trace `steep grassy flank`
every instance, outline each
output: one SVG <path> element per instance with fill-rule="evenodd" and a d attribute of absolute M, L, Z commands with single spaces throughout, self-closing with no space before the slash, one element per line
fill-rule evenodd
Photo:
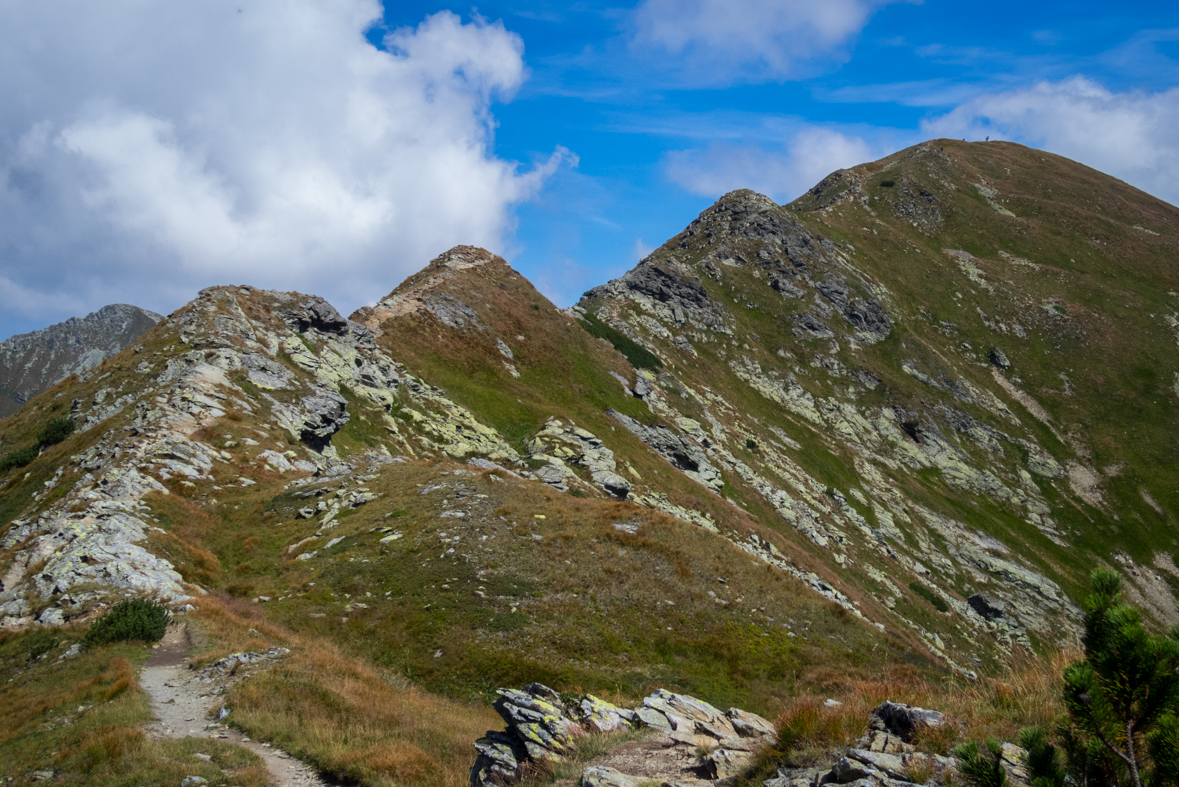
<path fill-rule="evenodd" d="M 804 223 L 854 246 L 853 260 L 884 282 L 907 314 L 914 340 L 952 360 L 958 369 L 984 368 L 989 347 L 1000 345 L 1013 365 L 1006 375 L 1035 398 L 1070 442 L 1069 446 L 1047 435 L 1044 443 L 1099 470 L 1107 499 L 1103 514 L 1057 509 L 1096 556 L 1124 550 L 1137 562 L 1152 563 L 1154 551 L 1179 548 L 1174 532 L 1179 520 L 1179 447 L 1171 437 L 1179 428 L 1179 330 L 1179 209 L 1073 161 L 1008 143 L 968 143 L 938 140 L 847 172 L 861 182 L 866 204 L 855 199 L 828 205 L 831 195 L 820 187 L 789 206 Z M 943 249 L 962 249 L 973 255 L 982 278 L 970 279 Z M 941 222 L 914 217 L 914 204 L 938 209 Z M 878 188 L 882 177 L 895 179 L 898 188 Z"/>
<path fill-rule="evenodd" d="M 550 302 L 502 260 L 480 250 L 480 265 L 456 271 L 427 289 L 426 303 L 448 297 L 465 305 L 477 316 L 478 324 L 448 325 L 426 305 L 388 318 L 376 307 L 370 316 L 364 309 L 352 316 L 378 333 L 378 341 L 385 351 L 469 409 L 510 440 L 517 451 L 525 452 L 525 442 L 551 417 L 571 419 L 603 438 L 614 424 L 604 414 L 608 407 L 638 418 L 649 417 L 645 405 L 626 395 L 611 371 L 633 382 L 635 373 L 626 360 L 603 339 L 594 338 Z M 392 292 L 390 298 L 415 291 L 420 279 L 441 266 L 439 260 Z M 511 360 L 498 347 L 497 340 L 509 348 Z M 519 376 L 514 378 L 507 365 L 516 369 Z"/>

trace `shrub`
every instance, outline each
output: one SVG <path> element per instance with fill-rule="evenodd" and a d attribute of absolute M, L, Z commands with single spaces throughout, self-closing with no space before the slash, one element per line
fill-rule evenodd
<path fill-rule="evenodd" d="M 881 181 L 880 185 L 883 187 L 888 188 L 895 186 L 895 182 L 890 179 Z"/>
<path fill-rule="evenodd" d="M 593 336 L 605 339 L 611 343 L 636 369 L 640 368 L 661 369 L 663 364 L 660 359 L 640 344 L 631 339 L 593 314 L 587 313 L 579 317 L 584 327 Z"/>
<path fill-rule="evenodd" d="M 39 454 L 39 449 L 35 446 L 12 452 L 0 459 L 0 473 L 11 469 L 24 467 L 36 459 Z"/>
<path fill-rule="evenodd" d="M 1062 739 L 1073 777 L 1083 783 L 1173 784 L 1179 780 L 1179 759 L 1174 752 L 1179 740 L 1179 630 L 1173 629 L 1166 635 L 1151 634 L 1146 628 L 1137 609 L 1122 602 L 1122 578 L 1113 570 L 1096 570 L 1089 576 L 1093 592 L 1086 609 L 1084 637 L 1085 659 L 1071 664 L 1064 669 L 1064 699 L 1071 723 Z M 1124 771 L 1129 771 L 1129 779 L 1119 778 Z"/>
<path fill-rule="evenodd" d="M 958 769 L 968 783 L 978 787 L 1003 787 L 1007 783 L 1005 766 L 1003 765 L 1001 744 L 991 737 L 980 747 L 978 743 L 971 742 L 958 746 L 954 752 L 959 761 Z"/>
<path fill-rule="evenodd" d="M 1021 731 L 1018 744 L 1028 752 L 1026 765 L 1032 787 L 1065 787 L 1067 777 L 1061 755 L 1055 746 L 1049 743 L 1046 735 L 1041 727 L 1031 727 Z"/>
<path fill-rule="evenodd" d="M 50 446 L 60 443 L 70 436 L 75 431 L 75 422 L 70 417 L 58 417 L 50 420 L 41 430 L 37 436 L 38 443 L 42 446 Z"/>
<path fill-rule="evenodd" d="M 129 599 L 120 602 L 104 614 L 92 624 L 83 639 L 83 644 L 88 647 L 123 641 L 138 640 L 153 642 L 160 640 L 164 635 L 170 616 L 166 608 L 157 602 L 146 599 Z"/>

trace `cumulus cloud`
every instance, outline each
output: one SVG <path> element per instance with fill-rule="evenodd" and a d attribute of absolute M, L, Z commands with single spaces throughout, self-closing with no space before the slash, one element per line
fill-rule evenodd
<path fill-rule="evenodd" d="M 716 0 L 645 0 L 636 10 L 633 20 L 635 46 L 654 47 L 673 54 L 684 54 L 692 72 L 697 76 L 723 80 L 737 76 L 781 78 L 792 76 L 801 62 L 820 56 L 836 54 L 861 31 L 876 8 L 891 0 Z"/>
<path fill-rule="evenodd" d="M 1174 204 L 1179 204 L 1179 127 L 1179 88 L 1153 94 L 1139 91 L 1116 93 L 1083 76 L 1056 82 L 1041 82 L 1033 86 L 976 97 L 945 115 L 923 124 L 923 130 L 933 136 L 1004 139 L 1044 148 L 1117 177 Z"/>
<path fill-rule="evenodd" d="M 735 189 L 748 188 L 769 196 L 779 202 L 787 202 L 799 196 L 833 171 L 865 162 L 874 158 L 871 147 L 864 139 L 823 128 L 807 128 L 798 132 L 785 147 L 773 151 L 757 146 L 715 143 L 705 148 L 674 152 L 668 156 L 666 171 L 670 179 L 693 194 L 715 198 Z"/>
<path fill-rule="evenodd" d="M 0 312 L 52 319 L 117 300 L 165 310 L 185 302 L 203 285 L 238 282 L 321 293 L 346 310 L 381 297 L 399 281 L 452 244 L 472 243 L 503 251 L 513 229 L 512 206 L 531 197 L 567 155 L 562 149 L 528 171 L 494 156 L 492 102 L 509 98 L 526 77 L 522 40 L 499 25 L 479 20 L 466 24 L 448 11 L 429 16 L 416 27 L 390 32 L 381 51 L 363 36 L 382 13 L 377 0 L 205 0 L 196 4 L 118 0 L 97 4 L 71 1 L 0 4 L 0 250 Z"/>

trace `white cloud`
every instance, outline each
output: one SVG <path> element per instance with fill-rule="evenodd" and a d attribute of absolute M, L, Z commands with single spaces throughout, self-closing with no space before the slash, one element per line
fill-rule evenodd
<path fill-rule="evenodd" d="M 947 114 L 922 125 L 928 135 L 953 137 L 1005 139 L 1041 147 L 1117 177 L 1174 204 L 1179 204 L 1179 120 L 1179 88 L 1157 93 L 1135 92 L 1116 93 L 1085 77 L 1076 77 L 1058 82 L 1042 82 L 1030 87 L 978 96 Z"/>
<path fill-rule="evenodd" d="M 638 48 L 655 47 L 669 53 L 688 55 L 678 67 L 686 67 L 694 76 L 712 81 L 724 81 L 735 76 L 780 78 L 794 75 L 801 62 L 820 56 L 835 55 L 861 31 L 876 8 L 891 0 L 688 0 L 644 0 L 633 15 L 634 43 Z"/>
<path fill-rule="evenodd" d="M 807 128 L 798 132 L 782 150 L 767 150 L 762 147 L 715 143 L 706 148 L 674 152 L 668 156 L 667 173 L 671 180 L 694 194 L 715 198 L 735 189 L 748 188 L 769 196 L 779 202 L 787 202 L 799 196 L 833 171 L 874 159 L 872 148 L 864 139 L 823 128 Z"/>
<path fill-rule="evenodd" d="M 511 241 L 513 205 L 533 195 L 567 154 L 559 148 L 550 160 L 525 173 L 492 153 L 492 101 L 509 98 L 526 77 L 521 39 L 498 24 L 467 23 L 447 11 L 431 15 L 416 27 L 389 33 L 386 53 L 368 44 L 363 33 L 382 14 L 377 0 L 204 0 L 196 4 L 116 0 L 99 4 L 65 0 L 55 3 L 0 3 L 0 275 L 0 312 L 57 318 L 111 301 L 126 301 L 157 309 L 172 309 L 209 284 L 238 282 L 321 293 L 345 311 L 383 295 L 405 276 L 451 245 L 470 242 L 500 251 Z"/>
<path fill-rule="evenodd" d="M 631 253 L 632 260 L 637 263 L 649 256 L 657 247 L 651 246 L 645 243 L 641 237 L 636 240 Z"/>

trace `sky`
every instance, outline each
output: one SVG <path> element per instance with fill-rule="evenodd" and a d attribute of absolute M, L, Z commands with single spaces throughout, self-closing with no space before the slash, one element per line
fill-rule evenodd
<path fill-rule="evenodd" d="M 481 245 L 501 255 L 559 306 L 573 304 L 584 290 L 624 273 L 728 190 L 749 187 L 787 203 L 835 169 L 873 160 L 932 137 L 1007 139 L 1059 153 L 1109 173 L 1176 205 L 1179 197 L 1179 3 L 866 0 L 633 0 L 616 4 L 495 1 L 474 6 L 422 0 L 262 0 L 109 0 L 105 2 L 0 0 L 0 339 L 123 301 L 168 314 L 208 285 L 241 284 L 322 294 L 345 314 L 381 298 L 437 255 L 457 244 Z"/>

